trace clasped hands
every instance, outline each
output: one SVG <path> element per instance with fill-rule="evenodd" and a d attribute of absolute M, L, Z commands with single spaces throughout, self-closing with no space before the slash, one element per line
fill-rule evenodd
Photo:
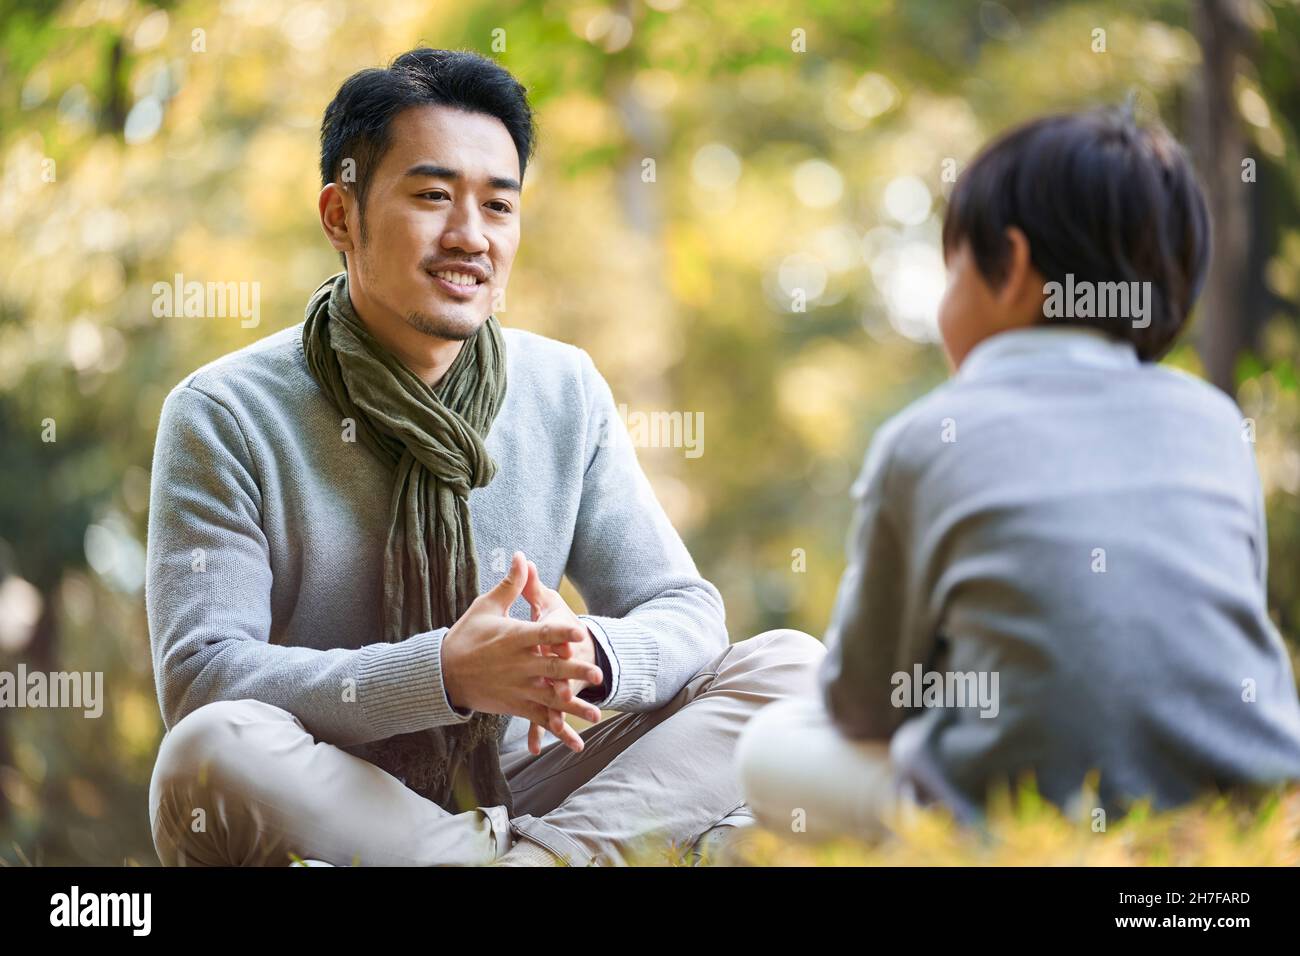
<path fill-rule="evenodd" d="M 540 754 L 543 729 L 548 729 L 577 753 L 584 748 L 580 735 L 563 719 L 566 711 L 594 722 L 600 719 L 600 709 L 576 696 L 585 688 L 604 682 L 591 634 L 556 591 L 542 585 L 535 565 L 520 552 L 514 552 L 510 569 L 497 586 L 479 596 L 447 633 L 441 646 L 444 688 L 453 706 L 485 712 L 524 716 L 531 721 L 528 744 L 530 752 Z M 509 608 L 521 594 L 532 607 L 532 622 L 519 621 L 508 617 Z"/>

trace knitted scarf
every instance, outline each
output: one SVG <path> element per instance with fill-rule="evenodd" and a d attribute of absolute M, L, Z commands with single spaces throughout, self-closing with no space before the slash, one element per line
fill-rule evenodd
<path fill-rule="evenodd" d="M 302 338 L 307 365 L 319 386 L 345 419 L 353 420 L 358 437 L 393 473 L 380 614 L 384 641 L 395 642 L 454 623 L 477 596 L 479 580 L 468 506 L 470 489 L 488 485 L 497 469 L 483 442 L 502 403 L 507 383 L 504 344 L 499 322 L 491 315 L 468 341 L 435 388 L 425 384 L 372 336 L 353 310 L 345 272 L 325 281 L 313 294 L 306 309 Z M 500 766 L 499 747 L 510 717 L 476 712 L 468 722 L 396 735 L 372 745 L 367 758 L 452 814 L 477 806 L 504 805 L 512 813 L 511 792 Z"/>

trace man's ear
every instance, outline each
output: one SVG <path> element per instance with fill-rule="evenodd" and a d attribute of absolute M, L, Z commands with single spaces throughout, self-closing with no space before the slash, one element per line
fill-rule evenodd
<path fill-rule="evenodd" d="M 1032 262 L 1028 239 L 1020 228 L 1010 225 L 1004 232 L 1008 248 L 1005 263 L 1003 284 L 995 291 L 995 299 L 1006 315 L 1017 315 L 1023 313 L 1032 313 L 1035 317 L 1041 314 L 1041 306 L 1044 294 L 1044 280 Z"/>
<path fill-rule="evenodd" d="M 348 227 L 348 215 L 353 199 L 352 193 L 335 183 L 329 183 L 321 191 L 318 198 L 318 206 L 321 224 L 326 237 L 337 252 L 354 252 L 353 236 Z"/>

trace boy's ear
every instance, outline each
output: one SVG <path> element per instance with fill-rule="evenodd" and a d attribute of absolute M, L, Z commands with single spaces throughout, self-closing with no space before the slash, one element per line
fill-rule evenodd
<path fill-rule="evenodd" d="M 995 292 L 995 299 L 1005 314 L 1024 317 L 1031 323 L 1040 315 L 1044 293 L 1044 281 L 1032 262 L 1028 239 L 1020 228 L 1010 225 L 1005 231 L 1008 252 L 1006 256 L 1003 283 Z"/>

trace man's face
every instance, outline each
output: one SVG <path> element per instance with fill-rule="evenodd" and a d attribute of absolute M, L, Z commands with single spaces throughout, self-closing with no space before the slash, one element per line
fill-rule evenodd
<path fill-rule="evenodd" d="M 352 301 L 365 315 L 381 311 L 397 317 L 424 334 L 450 340 L 470 339 L 502 300 L 520 237 L 520 171 L 516 146 L 503 124 L 495 117 L 442 106 L 418 106 L 399 112 L 390 125 L 390 147 L 372 174 L 364 211 L 365 237 L 359 248 L 348 253 Z M 349 203 L 347 218 L 351 236 L 361 237 L 355 203 Z"/>

